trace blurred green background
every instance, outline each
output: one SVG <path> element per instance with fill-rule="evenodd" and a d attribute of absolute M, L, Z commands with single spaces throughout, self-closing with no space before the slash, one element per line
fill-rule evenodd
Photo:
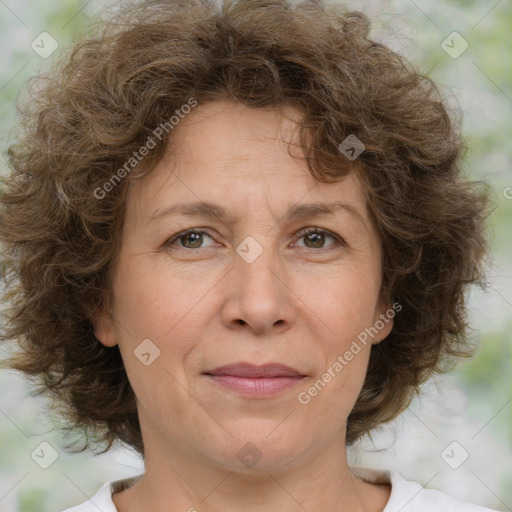
<path fill-rule="evenodd" d="M 512 319 L 512 185 L 511 147 L 512 123 L 511 46 L 512 7 L 510 1 L 441 0 L 437 1 L 403 0 L 373 1 L 347 0 L 345 6 L 367 13 L 372 18 L 373 36 L 404 54 L 420 69 L 440 85 L 450 104 L 461 109 L 468 148 L 465 170 L 471 178 L 488 181 L 492 186 L 496 208 L 490 219 L 494 260 L 489 272 L 489 288 L 485 291 L 475 289 L 471 296 L 472 338 L 479 342 L 481 348 L 474 360 L 462 362 L 451 375 L 438 378 L 425 387 L 424 394 L 396 421 L 361 442 L 351 454 L 351 461 L 356 464 L 397 470 L 406 478 L 491 508 L 512 511 L 512 381 L 511 377 Z M 0 511 L 55 512 L 87 500 L 105 482 L 143 472 L 143 463 L 127 449 L 120 447 L 105 455 L 94 457 L 88 453 L 69 455 L 63 449 L 64 440 L 55 430 L 45 411 L 45 401 L 31 397 L 29 384 L 14 372 L 2 371 L 0 377 Z M 104 2 L 71 0 L 48 0 L 44 2 L 0 0 L 0 151 L 0 170 L 5 169 L 4 151 L 12 140 L 16 121 L 15 103 L 28 77 L 46 70 L 54 57 L 67 50 L 77 38 L 87 30 Z M 31 457 L 43 441 L 50 443 L 58 459 L 47 469 L 40 468 Z M 49 58 L 31 49 L 32 41 L 40 41 L 42 32 L 48 32 L 59 46 Z M 461 453 L 467 452 L 468 459 L 456 470 L 446 463 L 441 453 L 454 447 Z M 467 43 L 467 50 L 457 56 Z"/>

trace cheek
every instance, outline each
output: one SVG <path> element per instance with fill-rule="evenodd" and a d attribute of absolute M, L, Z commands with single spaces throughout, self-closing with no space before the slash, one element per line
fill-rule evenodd
<path fill-rule="evenodd" d="M 318 276 L 315 280 L 315 286 L 304 288 L 299 295 L 307 307 L 305 312 L 318 326 L 323 334 L 323 338 L 329 344 L 329 352 L 338 354 L 345 351 L 352 341 L 366 328 L 370 327 L 374 321 L 376 304 L 379 291 L 379 282 L 368 273 L 363 273 L 358 270 L 346 268 L 327 276 Z"/>
<path fill-rule="evenodd" d="M 186 340 L 194 326 L 198 325 L 196 321 L 200 316 L 202 306 L 201 301 L 207 294 L 211 285 L 208 279 L 196 279 L 192 281 L 181 274 L 178 268 L 164 271 L 150 264 L 137 265 L 135 260 L 131 265 L 123 265 L 116 277 L 115 288 L 116 292 L 115 311 L 118 322 L 126 325 L 126 330 L 135 338 L 139 339 L 150 338 L 159 343 L 171 338 L 177 341 Z"/>
<path fill-rule="evenodd" d="M 180 396 L 188 380 L 188 374 L 198 372 L 201 362 L 198 356 L 198 346 L 208 328 L 214 307 L 212 303 L 212 285 L 219 280 L 214 273 L 197 272 L 195 276 L 191 276 L 176 268 L 164 269 L 149 264 L 135 266 L 136 258 L 132 265 L 120 266 L 115 285 L 117 296 L 115 313 L 119 326 L 118 331 L 119 347 L 133 388 L 142 401 L 157 407 L 160 400 L 168 405 L 163 409 L 187 415 L 186 411 L 177 411 L 183 403 L 188 403 L 187 395 L 168 404 L 169 390 L 173 390 L 174 396 Z M 150 361 L 155 353 L 157 355 L 149 367 L 136 356 L 150 351 Z M 141 351 L 144 342 L 150 349 Z"/>
<path fill-rule="evenodd" d="M 339 342 L 327 356 L 327 362 L 321 373 L 312 380 L 310 387 L 306 390 L 307 396 L 302 397 L 305 402 L 310 396 L 310 402 L 316 410 L 311 411 L 313 416 L 327 415 L 331 418 L 333 425 L 340 425 L 344 423 L 355 403 L 363 385 L 367 370 L 371 346 L 344 340 Z"/>
<path fill-rule="evenodd" d="M 365 347 L 349 361 L 342 363 L 335 358 L 330 360 L 323 373 L 317 376 L 301 394 L 299 398 L 300 402 L 299 406 L 308 417 L 308 422 L 318 423 L 318 418 L 322 418 L 322 431 L 328 437 L 338 431 L 345 431 L 347 418 L 352 410 L 363 385 L 368 364 L 369 348 Z M 340 357 L 345 353 L 341 352 Z M 342 367 L 341 372 L 338 367 Z"/>
<path fill-rule="evenodd" d="M 326 414 L 332 417 L 335 424 L 347 418 L 360 392 L 366 375 L 371 347 L 370 339 L 357 338 L 374 324 L 375 307 L 380 283 L 372 276 L 371 272 L 361 272 L 360 268 L 345 266 L 343 270 L 318 279 L 314 294 L 310 292 L 306 301 L 308 312 L 304 312 L 316 326 L 314 339 L 318 348 L 317 353 L 322 354 L 323 366 L 311 384 L 309 391 L 313 408 L 319 408 L 315 414 Z"/>

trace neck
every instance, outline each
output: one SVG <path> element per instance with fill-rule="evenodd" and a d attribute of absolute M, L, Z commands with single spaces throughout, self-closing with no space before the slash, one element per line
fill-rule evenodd
<path fill-rule="evenodd" d="M 390 491 L 385 494 L 383 486 L 376 486 L 354 478 L 349 469 L 344 438 L 334 445 L 326 445 L 312 454 L 305 453 L 286 464 L 264 462 L 264 457 L 254 467 L 243 470 L 221 464 L 187 446 L 169 444 L 169 439 L 156 435 L 145 435 L 145 474 L 134 486 L 112 497 L 119 512 L 138 512 L 149 509 L 155 512 L 196 512 L 233 512 L 243 510 L 249 512 L 271 511 L 288 512 L 321 511 L 344 512 L 377 512 L 383 509 Z"/>

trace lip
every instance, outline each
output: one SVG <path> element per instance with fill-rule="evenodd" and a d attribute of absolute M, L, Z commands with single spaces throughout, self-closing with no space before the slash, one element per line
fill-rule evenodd
<path fill-rule="evenodd" d="M 296 377 L 301 377 L 305 376 L 297 370 L 288 366 L 278 363 L 269 363 L 262 365 L 257 365 L 245 362 L 238 363 L 221 366 L 215 369 L 204 372 L 205 374 L 212 375 L 228 375 L 237 377 L 254 378 Z"/>
<path fill-rule="evenodd" d="M 255 398 L 259 398 L 270 397 L 290 389 L 298 384 L 305 376 L 295 369 L 279 363 L 270 363 L 263 365 L 255 365 L 251 363 L 242 362 L 223 366 L 204 372 L 204 374 L 223 387 L 242 395 Z"/>

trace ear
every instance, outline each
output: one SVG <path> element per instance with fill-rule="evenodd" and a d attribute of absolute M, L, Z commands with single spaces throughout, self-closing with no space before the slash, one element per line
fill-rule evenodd
<path fill-rule="evenodd" d="M 91 317 L 95 337 L 104 345 L 111 348 L 117 344 L 117 337 L 112 316 L 102 310 L 98 310 Z"/>
<path fill-rule="evenodd" d="M 377 331 L 372 337 L 372 345 L 377 344 L 384 340 L 390 333 L 394 324 L 394 318 L 397 312 L 401 311 L 402 307 L 397 301 L 393 302 L 391 298 L 386 294 L 382 293 L 380 297 L 375 311 L 373 328 L 373 332 Z"/>

